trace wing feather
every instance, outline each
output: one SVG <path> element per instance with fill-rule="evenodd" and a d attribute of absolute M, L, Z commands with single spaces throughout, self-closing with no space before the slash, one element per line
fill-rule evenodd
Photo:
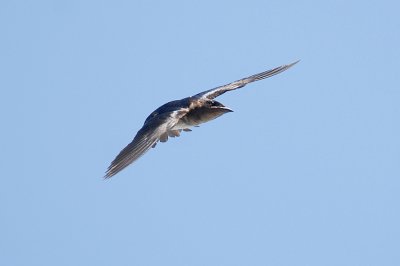
<path fill-rule="evenodd" d="M 156 143 L 160 140 L 162 141 L 164 136 L 168 137 L 168 133 L 177 122 L 181 114 L 178 112 L 171 112 L 154 118 L 147 121 L 144 125 L 138 132 L 130 144 L 127 145 L 116 157 L 111 163 L 106 172 L 104 178 L 110 178 L 135 161 L 153 147 L 155 147 Z"/>
<path fill-rule="evenodd" d="M 252 82 L 264 79 L 278 74 L 283 72 L 299 62 L 300 61 L 295 62 L 287 65 L 283 65 L 254 75 L 235 81 L 231 83 L 208 90 L 195 95 L 194 97 L 198 98 L 213 99 L 228 91 L 234 90 L 243 87 L 248 84 Z"/>
<path fill-rule="evenodd" d="M 123 169 L 143 155 L 147 151 L 154 145 L 156 144 L 159 139 L 159 135 L 158 131 L 150 132 L 145 132 L 145 130 L 140 130 L 130 144 L 127 145 L 116 157 L 111 163 L 106 172 L 105 178 L 109 178 L 116 174 Z"/>

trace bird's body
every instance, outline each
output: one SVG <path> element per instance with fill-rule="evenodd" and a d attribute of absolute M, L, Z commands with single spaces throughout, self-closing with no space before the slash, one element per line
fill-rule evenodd
<path fill-rule="evenodd" d="M 236 81 L 213 89 L 202 92 L 193 96 L 169 102 L 161 106 L 151 113 L 145 121 L 143 126 L 138 132 L 130 144 L 127 145 L 117 156 L 113 161 L 106 172 L 105 178 L 111 177 L 136 160 L 151 148 L 156 146 L 157 142 L 166 142 L 169 137 L 176 137 L 180 135 L 181 131 L 191 131 L 190 128 L 212 120 L 224 114 L 233 111 L 214 99 L 227 91 L 234 90 L 242 87 L 249 83 L 270 77 L 286 70 L 298 62 L 295 62 L 291 64 L 282 66 L 245 78 Z"/>

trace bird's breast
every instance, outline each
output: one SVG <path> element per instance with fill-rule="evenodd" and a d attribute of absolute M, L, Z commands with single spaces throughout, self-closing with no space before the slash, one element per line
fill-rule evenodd
<path fill-rule="evenodd" d="M 182 117 L 174 128 L 178 129 L 182 129 L 198 125 L 207 122 L 216 118 L 228 112 L 232 112 L 233 111 L 228 108 L 224 107 L 198 107 L 189 111 L 186 115 Z"/>

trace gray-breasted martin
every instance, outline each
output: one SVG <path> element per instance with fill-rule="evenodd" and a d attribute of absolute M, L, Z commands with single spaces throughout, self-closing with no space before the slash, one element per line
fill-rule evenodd
<path fill-rule="evenodd" d="M 125 147 L 116 157 L 109 166 L 104 177 L 109 178 L 113 176 L 136 160 L 151 148 L 156 146 L 157 142 L 166 142 L 169 137 L 175 137 L 179 136 L 181 131 L 191 131 L 190 128 L 212 120 L 228 112 L 233 111 L 214 99 L 226 92 L 243 87 L 249 83 L 267 78 L 280 73 L 295 65 L 298 61 L 295 62 L 287 65 L 283 65 L 267 71 L 244 78 L 222 86 L 202 92 L 193 96 L 169 102 L 163 105 L 150 114 L 145 121 L 143 126 L 137 133 L 132 142 Z"/>

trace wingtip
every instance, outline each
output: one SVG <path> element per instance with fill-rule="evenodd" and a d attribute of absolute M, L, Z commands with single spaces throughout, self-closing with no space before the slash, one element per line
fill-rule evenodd
<path fill-rule="evenodd" d="M 111 169 L 111 168 L 107 170 L 104 175 L 103 178 L 105 180 L 109 179 L 117 173 L 112 172 Z"/>
<path fill-rule="evenodd" d="M 301 61 L 300 59 L 292 63 L 287 65 L 288 68 L 293 66 Z"/>

